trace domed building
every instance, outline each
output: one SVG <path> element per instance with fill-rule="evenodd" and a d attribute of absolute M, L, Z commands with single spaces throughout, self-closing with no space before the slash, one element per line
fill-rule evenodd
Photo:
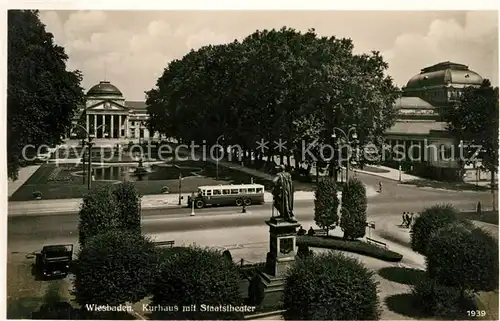
<path fill-rule="evenodd" d="M 397 145 L 400 153 L 404 155 L 403 160 L 393 165 L 397 166 L 401 165 L 406 170 L 410 170 L 417 175 L 442 180 L 460 180 L 461 176 L 459 172 L 460 167 L 457 161 L 458 153 L 457 143 L 446 130 L 447 125 L 442 116 L 444 111 L 452 106 L 461 96 L 465 87 L 472 86 L 480 86 L 484 79 L 465 65 L 447 61 L 436 64 L 422 69 L 420 73 L 412 77 L 401 91 L 401 97 L 397 99 L 395 106 L 398 112 L 398 119 L 392 128 L 386 132 L 386 140 L 391 146 L 392 152 Z"/>
<path fill-rule="evenodd" d="M 86 95 L 86 104 L 80 110 L 76 116 L 75 123 L 84 124 L 87 131 L 97 139 L 129 139 L 127 140 L 156 138 L 158 135 L 151 135 L 145 124 L 148 118 L 145 101 L 127 101 L 120 90 L 108 81 L 101 81 L 89 89 Z"/>

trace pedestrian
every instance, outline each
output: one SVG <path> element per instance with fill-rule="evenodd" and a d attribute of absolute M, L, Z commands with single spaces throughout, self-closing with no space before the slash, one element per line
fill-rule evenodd
<path fill-rule="evenodd" d="M 476 210 L 478 215 L 481 215 L 482 213 L 481 203 L 479 200 L 477 204 L 477 208 Z"/>
<path fill-rule="evenodd" d="M 383 182 L 379 181 L 379 193 L 382 193 L 382 183 Z"/>
<path fill-rule="evenodd" d="M 308 236 L 314 236 L 315 233 L 313 228 L 311 227 L 313 226 L 311 226 L 307 233 Z"/>
<path fill-rule="evenodd" d="M 299 229 L 297 234 L 298 236 L 302 236 L 306 234 L 306 230 L 302 227 L 302 224 Z"/>
<path fill-rule="evenodd" d="M 408 228 L 410 224 L 410 216 L 408 212 L 406 215 L 406 228 Z"/>
<path fill-rule="evenodd" d="M 402 217 L 402 221 L 401 225 L 402 227 L 406 225 L 406 212 L 403 212 Z"/>

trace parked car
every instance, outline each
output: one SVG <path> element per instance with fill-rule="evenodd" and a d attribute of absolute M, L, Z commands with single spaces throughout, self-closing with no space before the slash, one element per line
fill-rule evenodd
<path fill-rule="evenodd" d="M 73 244 L 66 244 L 64 245 L 50 245 L 44 246 L 40 252 L 36 254 L 36 265 L 37 271 L 39 271 L 41 276 L 46 277 L 65 277 L 69 272 L 71 267 L 73 252 Z"/>

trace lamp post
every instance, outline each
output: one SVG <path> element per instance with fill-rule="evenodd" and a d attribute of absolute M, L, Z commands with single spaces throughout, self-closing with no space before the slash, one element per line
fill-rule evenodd
<path fill-rule="evenodd" d="M 217 152 L 216 165 L 216 180 L 220 179 L 219 178 L 219 152 L 220 152 L 219 148 L 217 148 Z M 217 147 L 219 144 L 219 139 L 225 140 L 224 139 L 224 135 L 221 135 L 217 138 L 216 143 Z"/>
<path fill-rule="evenodd" d="M 178 201 L 178 205 L 181 205 L 182 201 L 182 173 L 180 173 L 179 176 L 179 192 Z"/>
<path fill-rule="evenodd" d="M 351 146 L 351 142 L 349 138 L 350 136 L 352 137 L 353 141 L 351 141 L 357 144 L 357 137 L 356 128 L 354 127 L 349 128 L 348 132 L 347 133 L 341 129 L 335 127 L 333 130 L 332 138 L 335 140 L 337 137 L 335 131 L 336 130 L 340 132 L 343 136 L 350 148 Z M 348 152 L 347 158 L 346 169 L 346 184 L 349 180 L 349 169 L 351 157 L 350 149 Z M 353 131 L 352 136 L 351 134 Z"/>
<path fill-rule="evenodd" d="M 84 137 L 82 140 L 84 151 L 85 149 L 85 145 L 87 145 L 89 150 L 88 151 L 88 177 L 87 182 L 88 186 L 88 190 L 90 190 L 91 186 L 92 176 L 92 169 L 91 152 L 92 144 L 93 146 L 92 140 L 94 137 L 94 135 L 90 135 L 86 128 L 80 124 L 75 124 L 75 126 L 79 127 L 85 134 L 85 138 L 86 136 L 87 140 L 86 142 Z M 100 128 L 105 126 L 105 124 L 102 124 L 96 128 L 95 131 L 96 131 Z M 85 177 L 85 170 L 83 174 Z"/>

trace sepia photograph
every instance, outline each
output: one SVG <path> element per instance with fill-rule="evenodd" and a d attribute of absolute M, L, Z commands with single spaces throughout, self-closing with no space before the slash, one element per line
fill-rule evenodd
<path fill-rule="evenodd" d="M 6 170 L 7 181 L 6 319 L 213 320 L 499 320 L 499 260 L 498 225 L 499 75 L 498 11 L 409 10 L 405 11 L 279 10 L 58 10 L 8 9 L 6 28 Z"/>

